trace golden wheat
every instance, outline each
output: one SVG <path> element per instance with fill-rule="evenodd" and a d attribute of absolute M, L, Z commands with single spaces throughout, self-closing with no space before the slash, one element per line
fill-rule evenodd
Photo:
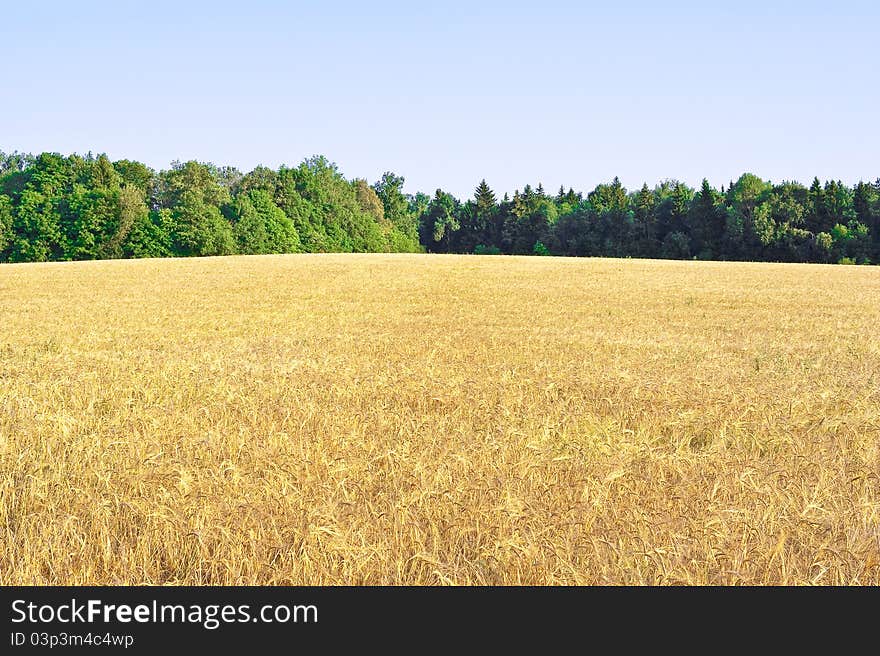
<path fill-rule="evenodd" d="M 868 267 L 457 256 L 297 255 L 0 266 L 0 584 L 880 584 L 880 274 Z"/>

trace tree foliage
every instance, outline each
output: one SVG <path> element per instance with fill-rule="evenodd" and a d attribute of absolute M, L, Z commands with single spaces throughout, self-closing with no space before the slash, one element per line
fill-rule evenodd
<path fill-rule="evenodd" d="M 483 178 L 465 202 L 438 188 L 433 196 L 403 193 L 404 177 L 386 171 L 376 183 L 345 178 L 334 163 L 319 155 L 305 160 L 296 167 L 258 168 L 244 174 L 234 168 L 189 161 L 159 172 L 131 159 L 112 162 L 104 155 L 0 154 L 0 262 L 307 252 L 406 252 L 540 254 L 579 256 L 651 257 L 804 262 L 880 262 L 880 180 L 847 186 L 840 181 L 814 179 L 809 187 L 788 180 L 776 185 L 747 172 L 720 192 L 704 179 L 697 190 L 673 179 L 629 193 L 617 177 L 585 194 L 563 186 L 552 196 L 540 183 L 499 197 Z"/>

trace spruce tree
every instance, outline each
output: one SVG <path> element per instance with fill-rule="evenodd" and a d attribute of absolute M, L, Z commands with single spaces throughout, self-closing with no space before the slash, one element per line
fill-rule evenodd
<path fill-rule="evenodd" d="M 724 225 L 724 215 L 718 210 L 718 194 L 704 177 L 699 195 L 693 205 L 690 229 L 695 242 L 697 252 L 706 257 L 715 257 L 720 251 Z"/>
<path fill-rule="evenodd" d="M 477 187 L 475 191 L 475 202 L 480 213 L 485 214 L 495 207 L 496 203 L 496 198 L 494 193 L 487 184 L 484 178 Z"/>
<path fill-rule="evenodd" d="M 807 229 L 816 234 L 830 231 L 832 225 L 829 225 L 827 218 L 825 195 L 824 191 L 818 177 L 815 177 L 809 191 L 809 198 L 810 204 L 806 219 L 806 223 Z"/>

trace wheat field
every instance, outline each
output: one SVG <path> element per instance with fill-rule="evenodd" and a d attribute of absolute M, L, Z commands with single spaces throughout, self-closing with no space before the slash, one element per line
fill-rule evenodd
<path fill-rule="evenodd" d="M 298 255 L 7 265 L 0 267 L 0 584 L 880 584 L 880 271 L 870 267 L 587 259 L 401 255 Z"/>

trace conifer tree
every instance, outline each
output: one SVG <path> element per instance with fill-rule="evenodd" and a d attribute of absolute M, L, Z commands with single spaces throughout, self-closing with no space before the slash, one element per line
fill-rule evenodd
<path fill-rule="evenodd" d="M 494 193 L 487 184 L 484 178 L 477 187 L 475 191 L 475 201 L 479 212 L 486 214 L 494 208 L 496 204 L 496 198 Z"/>

